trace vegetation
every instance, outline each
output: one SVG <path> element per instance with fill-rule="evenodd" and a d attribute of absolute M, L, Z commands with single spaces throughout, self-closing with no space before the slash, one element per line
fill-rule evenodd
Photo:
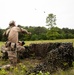
<path fill-rule="evenodd" d="M 0 75 L 25 75 L 27 73 L 28 69 L 33 68 L 35 66 L 35 63 L 37 64 L 37 61 L 34 59 L 36 62 L 35 62 L 31 60 L 31 61 L 29 61 L 28 60 L 26 61 L 26 59 L 22 61 L 21 61 L 21 63 L 17 64 L 17 66 L 13 68 L 11 68 L 9 71 L 7 70 L 2 69 L 0 70 Z M 44 40 L 39 40 L 39 41 L 25 41 L 26 44 L 25 45 L 28 45 L 32 43 L 44 43 L 44 42 L 72 42 L 74 47 L 74 39 L 46 40 L 45 41 Z M 74 63 L 73 63 L 73 67 L 69 69 L 64 71 L 60 69 L 56 73 L 54 73 L 52 75 L 74 75 Z M 8 61 L 4 61 L 4 60 L 2 60 L 0 61 L 0 66 L 4 65 L 8 63 Z M 49 72 L 43 73 L 40 71 L 39 74 L 37 74 L 37 75 L 51 75 Z M 0 46 L 2 46 L 4 44 L 4 42 L 0 42 Z M 36 75 L 33 73 L 29 75 Z M 31 61 L 32 61 L 32 62 Z"/>
<path fill-rule="evenodd" d="M 13 67 L 15 68 L 11 67 L 10 70 L 1 69 L 0 71 L 0 75 L 26 75 L 26 74 L 28 70 L 28 69 L 24 64 L 20 63 L 16 66 L 18 67 Z M 43 73 L 41 71 L 37 74 L 32 73 L 28 75 L 74 75 L 74 67 L 69 69 L 64 71 L 60 69 L 56 72 L 51 74 L 49 72 Z"/>
<path fill-rule="evenodd" d="M 35 27 L 29 26 L 30 27 L 26 26 L 26 27 L 20 25 L 20 27 L 24 28 L 31 32 L 33 34 L 29 35 L 23 34 L 19 34 L 19 40 L 22 40 L 20 41 L 24 40 L 26 44 L 24 45 L 28 45 L 32 43 L 37 43 L 52 42 L 72 42 L 74 47 L 74 29 L 64 28 L 62 28 L 62 29 L 55 26 L 53 25 L 56 25 L 56 15 L 55 15 L 51 13 L 50 15 L 49 13 L 46 19 L 46 21 L 48 28 L 37 26 L 39 27 Z M 25 75 L 27 73 L 28 69 L 29 69 L 35 66 L 35 65 L 34 61 L 33 63 L 29 62 L 27 62 L 23 60 L 25 63 L 21 63 L 17 64 L 17 66 L 13 68 L 12 67 L 9 71 L 7 70 L 1 69 L 0 71 L 0 75 Z M 51 74 L 54 75 L 74 75 L 74 64 L 73 62 L 73 67 L 68 70 L 64 71 L 60 69 L 61 70 L 59 70 L 55 73 Z M 3 33 L 6 29 L 0 29 L 0 41 L 3 41 L 1 42 L 0 43 L 0 48 L 4 43 L 6 40 L 7 42 L 7 37 L 2 35 Z M 4 65 L 8 63 L 8 61 L 1 60 L 0 62 L 0 66 Z M 39 74 L 35 74 L 38 75 L 52 75 L 48 72 L 44 73 L 43 74 L 40 70 Z M 29 74 L 32 75 L 36 75 L 33 73 Z M 0 54 L 1 56 L 1 51 Z"/>
<path fill-rule="evenodd" d="M 30 26 L 29 27 L 27 26 L 25 27 L 21 25 L 18 26 L 26 29 L 32 33 L 31 35 L 21 34 L 19 34 L 19 40 L 27 41 L 28 40 L 32 41 L 35 40 L 49 40 L 62 39 L 73 39 L 74 37 L 74 29 L 64 28 L 62 28 L 62 29 L 55 26 L 56 24 L 56 15 L 55 15 L 51 13 L 52 14 L 48 14 L 48 16 L 46 18 L 46 23 L 48 27 L 48 28 L 37 26 L 39 27 L 36 27 L 32 26 L 34 27 Z M 4 33 L 3 32 L 7 29 L 0 29 L 0 41 L 6 41 L 7 39 L 6 35 L 5 37 L 4 38 L 2 34 Z"/>
<path fill-rule="evenodd" d="M 41 40 L 29 41 L 25 41 L 25 45 L 30 45 L 32 43 L 42 43 L 53 42 L 53 43 L 56 42 L 61 42 L 66 43 L 64 42 L 69 42 L 73 43 L 73 47 L 74 45 L 74 39 L 58 39 L 56 40 Z M 4 45 L 5 42 L 0 42 L 0 48 L 3 44 Z"/>
<path fill-rule="evenodd" d="M 50 29 L 43 27 L 33 27 L 29 26 L 31 27 L 22 27 L 24 28 L 31 32 L 32 34 L 31 35 L 21 34 L 19 35 L 19 39 L 22 40 L 26 41 L 29 40 L 29 41 L 34 40 L 49 40 L 62 39 L 73 39 L 74 37 L 74 29 L 63 28 L 61 29 L 57 27 L 53 27 Z M 6 41 L 7 39 L 6 35 L 5 37 L 2 36 L 4 35 L 2 35 L 5 30 L 6 29 L 0 29 L 0 41 Z"/>
<path fill-rule="evenodd" d="M 50 15 L 49 13 L 46 19 L 47 26 L 50 28 L 54 27 L 55 24 L 56 26 L 56 15 L 55 15 L 51 13 Z"/>

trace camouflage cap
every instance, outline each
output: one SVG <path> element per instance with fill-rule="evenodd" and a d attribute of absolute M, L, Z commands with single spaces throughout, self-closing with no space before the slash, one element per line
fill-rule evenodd
<path fill-rule="evenodd" d="M 9 26 L 15 26 L 15 20 L 14 22 L 13 20 L 9 22 Z"/>

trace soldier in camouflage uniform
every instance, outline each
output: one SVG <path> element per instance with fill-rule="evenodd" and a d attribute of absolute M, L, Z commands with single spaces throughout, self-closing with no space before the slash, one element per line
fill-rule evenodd
<path fill-rule="evenodd" d="M 17 26 L 16 26 L 14 21 L 11 21 L 9 24 L 9 28 L 2 34 L 4 35 L 8 35 L 8 40 L 5 45 L 5 47 L 9 50 L 7 50 L 9 61 L 10 59 L 11 64 L 16 65 L 16 64 L 18 61 L 18 51 L 21 52 L 25 50 L 24 46 L 23 45 L 24 43 L 19 42 L 18 37 L 19 32 L 28 34 L 32 34 L 25 29 L 21 28 Z"/>

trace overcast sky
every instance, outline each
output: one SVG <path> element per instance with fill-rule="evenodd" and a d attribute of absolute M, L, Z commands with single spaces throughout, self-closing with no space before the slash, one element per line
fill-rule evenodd
<path fill-rule="evenodd" d="M 25 26 L 46 26 L 46 18 L 48 14 L 53 13 L 55 15 L 56 15 L 57 22 L 56 20 L 56 22 L 58 27 L 61 28 L 65 27 L 74 29 L 74 0 L 0 0 L 0 28 L 7 28 L 10 21 L 12 20 L 16 21 L 16 24 L 19 24 Z"/>

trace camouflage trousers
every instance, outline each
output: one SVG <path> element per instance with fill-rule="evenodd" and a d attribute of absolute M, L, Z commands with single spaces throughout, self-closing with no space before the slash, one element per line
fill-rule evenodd
<path fill-rule="evenodd" d="M 17 55 L 18 54 L 14 51 L 8 51 L 8 57 L 11 65 L 12 64 L 14 67 L 16 65 L 18 61 L 16 60 L 18 60 Z"/>

